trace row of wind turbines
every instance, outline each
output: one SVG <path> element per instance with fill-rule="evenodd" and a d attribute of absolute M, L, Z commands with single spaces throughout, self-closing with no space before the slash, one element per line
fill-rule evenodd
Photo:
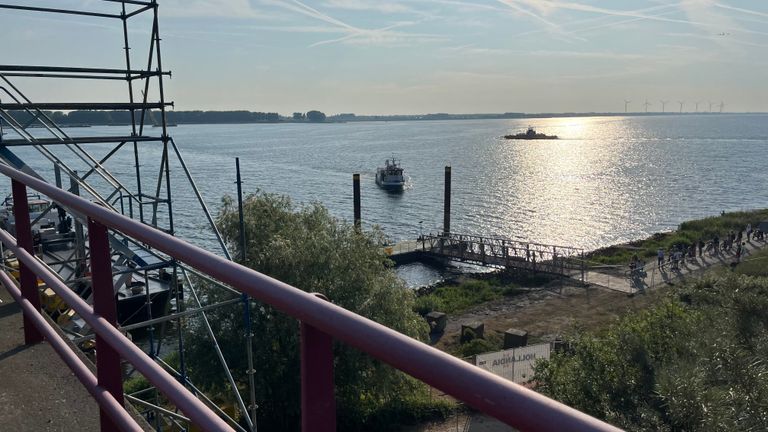
<path fill-rule="evenodd" d="M 705 112 L 712 113 L 713 106 L 718 107 L 719 109 L 718 113 L 722 113 L 725 105 L 722 101 L 718 104 L 715 104 L 711 101 L 707 101 L 708 105 L 708 111 L 700 111 Z M 665 100 L 660 100 L 661 108 L 662 108 L 661 112 L 666 114 L 666 105 L 671 101 Z M 645 113 L 648 113 L 648 107 L 654 105 L 647 100 L 640 106 L 644 106 L 645 110 Z M 679 113 L 682 113 L 686 101 L 676 101 L 679 105 Z M 695 112 L 699 114 L 699 105 L 703 103 L 702 101 L 695 101 L 697 102 L 692 102 L 695 106 Z M 628 106 L 632 101 L 628 100 L 624 100 L 625 108 L 625 113 L 629 112 L 628 111 Z"/>

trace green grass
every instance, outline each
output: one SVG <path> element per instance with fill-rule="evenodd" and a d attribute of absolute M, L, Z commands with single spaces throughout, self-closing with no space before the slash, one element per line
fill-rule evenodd
<path fill-rule="evenodd" d="M 416 301 L 415 311 L 424 315 L 434 310 L 451 314 L 461 312 L 475 305 L 517 294 L 521 292 L 518 285 L 513 283 L 502 283 L 498 279 L 493 280 L 469 280 L 458 284 L 442 285 L 429 294 L 420 296 Z"/>
<path fill-rule="evenodd" d="M 750 276 L 757 276 L 768 277 L 768 249 L 764 249 L 758 251 L 751 255 L 747 255 L 744 261 L 737 265 L 734 270 L 735 273 Z"/>
<path fill-rule="evenodd" d="M 768 220 L 768 209 L 754 211 L 725 213 L 725 215 L 684 222 L 679 226 L 677 230 L 669 233 L 660 233 L 646 239 L 630 242 L 627 247 L 613 246 L 597 250 L 589 254 L 587 259 L 594 262 L 611 265 L 621 265 L 628 264 L 635 252 L 642 260 L 647 261 L 655 259 L 658 248 L 666 250 L 676 245 L 683 245 L 688 246 L 701 239 L 708 242 L 716 235 L 721 237 L 732 230 L 737 232 L 744 229 L 749 222 L 754 228 L 759 222 Z"/>

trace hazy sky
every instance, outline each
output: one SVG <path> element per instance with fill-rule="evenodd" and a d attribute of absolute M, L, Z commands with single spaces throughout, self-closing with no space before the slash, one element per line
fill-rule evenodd
<path fill-rule="evenodd" d="M 178 109 L 243 109 L 287 113 L 317 109 L 329 114 L 347 112 L 362 114 L 508 112 L 623 111 L 625 98 L 631 100 L 629 111 L 642 111 L 646 99 L 652 104 L 648 110 L 661 111 L 661 100 L 669 100 L 667 111 L 679 111 L 679 101 L 685 101 L 684 110 L 693 111 L 693 101 L 701 101 L 700 111 L 724 101 L 726 111 L 768 111 L 768 0 L 691 0 L 685 1 L 603 0 L 160 0 L 164 68 L 174 71 L 166 90 Z M 0 55 L 2 64 L 20 64 L 119 67 L 124 60 L 120 21 L 0 10 Z M 93 83 L 51 80 L 42 84 L 16 80 L 36 100 L 124 100 L 125 83 L 87 87 Z M 95 0 L 9 0 L 4 3 L 75 7 L 85 10 L 119 12 L 119 4 Z M 133 63 L 145 64 L 150 25 L 141 17 L 130 24 Z"/>

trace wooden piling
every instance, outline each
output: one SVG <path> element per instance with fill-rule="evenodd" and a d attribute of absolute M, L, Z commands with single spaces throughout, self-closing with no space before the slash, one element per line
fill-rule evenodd
<path fill-rule="evenodd" d="M 451 166 L 445 166 L 445 176 L 444 199 L 444 218 L 443 233 L 450 233 L 450 221 L 451 199 Z"/>
<path fill-rule="evenodd" d="M 361 226 L 361 210 L 360 187 L 360 174 L 353 174 L 353 188 L 354 210 L 354 223 L 355 227 L 360 228 Z"/>

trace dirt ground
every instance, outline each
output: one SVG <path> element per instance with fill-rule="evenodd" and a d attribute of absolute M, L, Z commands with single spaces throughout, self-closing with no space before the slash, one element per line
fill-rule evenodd
<path fill-rule="evenodd" d="M 551 341 L 578 327 L 593 329 L 603 327 L 629 311 L 647 307 L 667 291 L 661 288 L 631 295 L 594 286 L 585 287 L 567 286 L 561 287 L 557 284 L 542 288 L 532 288 L 521 294 L 478 305 L 457 316 L 449 316 L 445 333 L 435 337 L 434 346 L 442 350 L 451 351 L 458 345 L 461 325 L 479 321 L 484 323 L 486 336 L 497 332 L 501 337 L 506 330 L 513 328 L 528 331 L 529 344 L 544 341 Z"/>

